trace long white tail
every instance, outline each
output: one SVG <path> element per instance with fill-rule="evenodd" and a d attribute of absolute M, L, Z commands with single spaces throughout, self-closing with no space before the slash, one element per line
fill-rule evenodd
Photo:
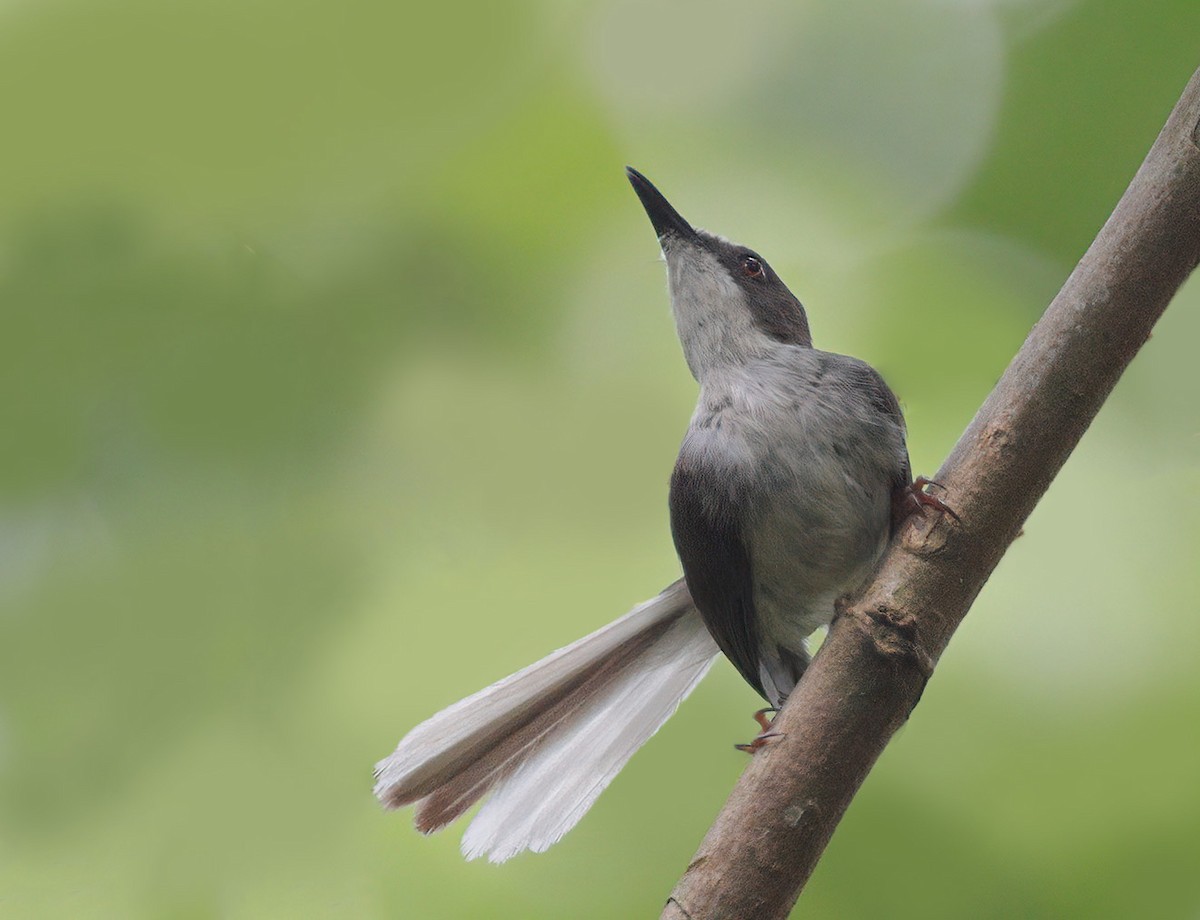
<path fill-rule="evenodd" d="M 718 651 L 681 579 L 616 621 L 446 709 L 414 728 L 401 740 L 394 753 L 377 764 L 375 794 L 389 808 L 416 803 L 415 825 L 424 833 L 438 830 L 457 818 L 486 793 L 492 793 L 463 836 L 462 850 L 469 860 L 486 854 L 492 862 L 502 862 L 526 849 L 542 852 L 571 830 L 635 751 L 656 732 L 706 673 Z"/>

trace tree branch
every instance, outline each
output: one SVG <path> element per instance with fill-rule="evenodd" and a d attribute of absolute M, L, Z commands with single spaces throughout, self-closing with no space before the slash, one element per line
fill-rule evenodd
<path fill-rule="evenodd" d="M 930 673 L 979 591 L 1178 289 L 1200 259 L 1200 74 L 1197 70 L 1114 212 L 980 409 L 937 475 L 962 523 L 943 515 L 917 516 L 897 535 L 872 583 L 835 619 L 825 643 L 774 724 L 783 736 L 756 753 L 665 906 L 663 920 L 786 917 L 854 795 L 885 746 L 916 705 Z"/>

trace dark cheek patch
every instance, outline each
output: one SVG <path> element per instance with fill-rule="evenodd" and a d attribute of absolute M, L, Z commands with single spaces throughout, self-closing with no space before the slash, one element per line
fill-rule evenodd
<path fill-rule="evenodd" d="M 755 292 L 748 292 L 747 302 L 756 325 L 768 335 L 783 343 L 805 346 L 811 346 L 812 340 L 806 317 L 802 306 L 789 294 L 771 296 L 774 292 L 765 296 L 755 296 Z"/>
<path fill-rule="evenodd" d="M 746 304 L 756 326 L 769 336 L 783 343 L 811 347 L 812 341 L 805 312 L 801 304 L 758 254 L 712 237 L 708 245 L 709 249 L 743 292 Z M 743 270 L 742 263 L 743 257 L 750 257 L 761 263 L 765 277 L 748 277 Z"/>

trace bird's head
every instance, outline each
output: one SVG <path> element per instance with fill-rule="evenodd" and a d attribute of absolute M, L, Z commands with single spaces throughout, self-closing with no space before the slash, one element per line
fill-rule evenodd
<path fill-rule="evenodd" d="M 639 197 L 656 232 L 667 265 L 671 301 L 677 329 L 690 370 L 698 380 L 720 367 L 742 363 L 780 343 L 811 348 L 812 342 L 804 307 L 760 255 L 748 248 L 691 226 L 647 178 L 632 168 L 627 168 L 627 176 Z"/>

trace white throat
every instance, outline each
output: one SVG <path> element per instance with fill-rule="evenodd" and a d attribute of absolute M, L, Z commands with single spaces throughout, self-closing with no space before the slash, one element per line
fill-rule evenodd
<path fill-rule="evenodd" d="M 745 365 L 752 358 L 770 350 L 772 341 L 754 322 L 742 291 L 714 256 L 702 249 L 687 245 L 670 247 L 665 253 L 672 309 L 686 361 L 694 377 L 701 382 L 719 369 Z"/>

